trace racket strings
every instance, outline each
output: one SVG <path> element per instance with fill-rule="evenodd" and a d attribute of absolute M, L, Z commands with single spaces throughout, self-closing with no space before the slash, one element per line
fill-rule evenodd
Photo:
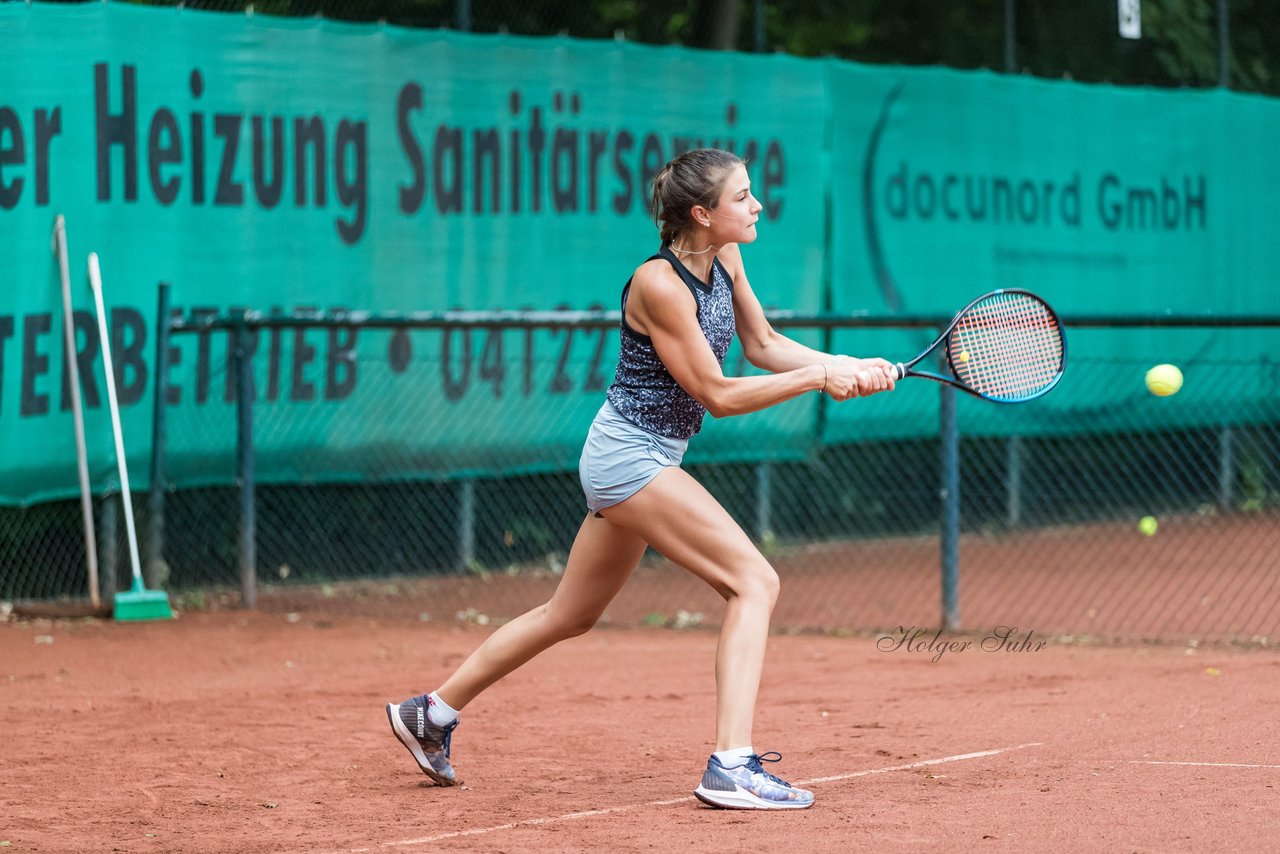
<path fill-rule="evenodd" d="M 1054 318 L 1036 301 L 1021 298 L 992 303 L 990 310 L 994 332 L 990 337 L 993 358 L 988 362 L 979 362 L 980 366 L 993 368 L 989 373 L 992 383 L 1005 382 L 1037 388 L 1056 374 L 1061 361 L 1061 341 Z M 978 338 L 981 343 L 985 330 L 979 329 Z"/>
<path fill-rule="evenodd" d="M 969 359 L 961 361 L 958 374 L 980 392 L 990 396 L 1017 398 L 1036 393 L 1054 380 L 1061 363 L 1061 350 L 1055 324 L 1040 316 L 1033 315 L 1029 317 L 1006 311 L 969 323 L 961 335 L 962 353 L 969 354 Z"/>
<path fill-rule="evenodd" d="M 1061 344 L 1055 321 L 1042 311 L 1028 312 L 1017 306 L 997 305 L 973 314 L 959 327 L 959 341 L 961 360 L 957 366 L 957 374 L 975 389 L 990 396 L 1017 398 L 1033 394 L 1052 382 L 1061 365 Z"/>
<path fill-rule="evenodd" d="M 1036 298 L 1021 294 L 997 294 L 973 306 L 958 322 L 950 337 L 950 359 L 958 378 L 971 388 L 986 396 L 1007 399 L 1020 399 L 1034 395 L 1053 383 L 1061 370 L 1063 355 L 1063 341 L 1058 322 L 1050 310 Z"/>

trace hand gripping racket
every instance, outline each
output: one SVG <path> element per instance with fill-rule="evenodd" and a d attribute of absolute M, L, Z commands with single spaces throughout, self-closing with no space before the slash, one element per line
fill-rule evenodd
<path fill-rule="evenodd" d="M 1030 292 L 1018 289 L 999 289 L 977 298 L 956 315 L 946 330 L 926 349 L 910 362 L 895 365 L 895 380 L 910 376 L 923 377 L 948 384 L 987 400 L 1003 403 L 1025 402 L 1042 396 L 1054 387 L 1063 375 L 1066 358 L 1066 346 L 1060 321 L 1048 304 Z M 915 369 L 915 365 L 943 345 L 952 377 Z"/>

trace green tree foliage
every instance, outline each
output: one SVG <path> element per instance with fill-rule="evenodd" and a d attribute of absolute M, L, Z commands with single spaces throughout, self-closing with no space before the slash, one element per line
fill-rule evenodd
<path fill-rule="evenodd" d="M 1003 64 L 1004 0 L 971 0 L 961 3 L 941 3 L 934 0 L 799 0 L 764 4 L 769 47 L 798 55 L 839 57 L 871 63 L 1001 68 Z"/>
<path fill-rule="evenodd" d="M 701 48 L 778 51 L 803 56 L 831 56 L 869 63 L 1006 69 L 1005 38 L 1007 5 L 1014 11 L 1014 71 L 1043 77 L 1166 87 L 1209 87 L 1219 85 L 1219 0 L 1141 0 L 1142 39 L 1130 40 L 1119 37 L 1116 0 L 963 0 L 630 0 L 255 0 L 186 0 L 187 7 L 239 11 L 251 6 L 256 14 L 328 17 L 356 21 L 381 21 L 415 27 L 455 28 L 462 20 L 474 32 L 625 40 L 653 44 L 678 44 Z M 1280 95 L 1280 3 L 1275 0 L 1226 0 L 1230 38 L 1230 85 L 1234 89 Z M 138 0 L 170 6 L 177 0 Z M 763 46 L 757 43 L 758 28 L 763 34 Z"/>

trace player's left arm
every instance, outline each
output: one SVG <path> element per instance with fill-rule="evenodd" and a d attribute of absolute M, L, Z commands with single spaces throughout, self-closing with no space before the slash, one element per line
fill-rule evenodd
<path fill-rule="evenodd" d="M 739 247 L 733 243 L 721 249 L 718 257 L 733 280 L 736 329 L 747 360 L 754 366 L 773 373 L 782 372 L 815 363 L 830 363 L 842 358 L 856 358 L 817 351 L 780 333 L 769 324 L 760 303 L 749 284 Z M 885 359 L 856 359 L 885 372 L 892 372 L 892 366 Z"/>

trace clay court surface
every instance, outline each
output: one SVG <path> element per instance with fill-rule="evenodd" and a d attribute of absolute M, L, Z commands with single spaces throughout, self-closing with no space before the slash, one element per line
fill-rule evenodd
<path fill-rule="evenodd" d="M 690 797 L 713 741 L 713 631 L 606 627 L 556 647 L 466 708 L 453 744 L 464 787 L 432 788 L 389 731 L 382 705 L 433 686 L 493 628 L 405 616 L 359 616 L 359 608 L 306 607 L 265 596 L 260 611 L 188 612 L 169 624 L 28 620 L 0 623 L 0 843 L 14 851 L 392 851 L 809 850 L 1207 851 L 1274 850 L 1280 802 L 1280 745 L 1275 737 L 1275 700 L 1280 694 L 1280 658 L 1269 650 L 1202 646 L 1085 646 L 1054 642 L 1041 649 L 982 651 L 980 635 L 941 639 L 975 644 L 932 660 L 936 650 L 878 649 L 878 636 L 777 635 L 771 641 L 754 746 L 786 754 L 776 772 L 794 782 L 810 782 L 818 803 L 808 811 L 766 814 L 711 810 Z"/>

